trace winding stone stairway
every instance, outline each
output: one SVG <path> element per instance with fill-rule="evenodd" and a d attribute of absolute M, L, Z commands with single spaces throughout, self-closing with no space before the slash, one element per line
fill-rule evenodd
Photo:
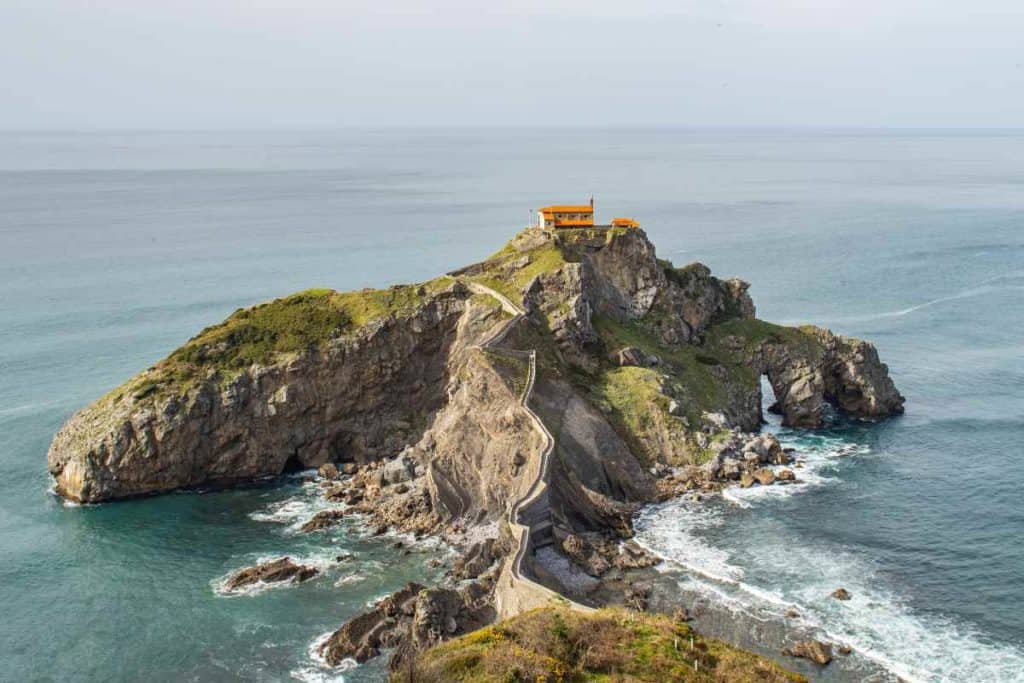
<path fill-rule="evenodd" d="M 543 439 L 544 444 L 534 478 L 527 492 L 509 507 L 507 518 L 516 546 L 512 559 L 504 565 L 495 592 L 496 608 L 501 618 L 507 618 L 523 611 L 555 603 L 586 611 L 594 611 L 590 607 L 574 602 L 537 582 L 529 575 L 528 559 L 537 549 L 555 544 L 547 479 L 555 443 L 554 438 L 544 423 L 530 407 L 529 402 L 535 385 L 537 369 L 536 350 L 499 349 L 503 352 L 528 359 L 528 378 L 519 401 Z M 525 312 L 505 296 L 491 288 L 476 282 L 464 282 L 474 293 L 487 295 L 497 300 L 513 317 L 483 340 L 478 347 L 492 349 L 505 338 L 511 329 L 525 317 Z"/>

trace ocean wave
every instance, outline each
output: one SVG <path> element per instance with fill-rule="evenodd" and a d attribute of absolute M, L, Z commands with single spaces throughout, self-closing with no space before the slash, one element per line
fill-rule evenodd
<path fill-rule="evenodd" d="M 785 524 L 766 517 L 764 533 L 748 532 L 753 507 L 769 503 L 773 497 L 793 495 L 812 486 L 826 485 L 837 480 L 824 474 L 843 457 L 871 453 L 865 446 L 829 436 L 783 436 L 784 444 L 798 443 L 804 468 L 797 471 L 806 484 L 726 490 L 723 503 L 696 503 L 680 499 L 646 509 L 637 521 L 637 541 L 672 566 L 686 571 L 678 579 L 680 588 L 706 597 L 711 603 L 747 618 L 787 623 L 786 612 L 793 608 L 800 614 L 799 623 L 825 639 L 849 645 L 862 656 L 905 680 L 931 683 L 939 681 L 1024 682 L 1024 652 L 1012 645 L 993 642 L 968 624 L 914 609 L 864 557 L 842 548 L 813 544 L 786 531 Z M 854 597 L 841 602 L 829 596 L 839 585 L 848 589 Z"/>
<path fill-rule="evenodd" d="M 320 653 L 320 648 L 335 631 L 328 631 L 315 639 L 310 645 L 307 652 L 308 658 L 312 661 L 311 665 L 301 667 L 290 672 L 291 678 L 309 683 L 344 683 L 345 679 L 343 673 L 355 669 L 359 664 L 353 659 L 349 658 L 344 660 L 337 666 L 329 665 Z"/>

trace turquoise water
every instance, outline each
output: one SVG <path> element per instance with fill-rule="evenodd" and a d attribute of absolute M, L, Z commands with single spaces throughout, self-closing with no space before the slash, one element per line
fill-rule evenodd
<path fill-rule="evenodd" d="M 741 609 L 768 612 L 790 602 L 903 675 L 920 680 L 1024 680 L 1024 566 L 1021 445 L 1024 439 L 1024 133 L 835 131 L 591 130 L 388 131 L 229 133 L 0 134 L 0 447 L 0 605 L 0 678 L 7 680 L 273 680 L 334 675 L 350 680 L 379 680 L 380 668 L 323 673 L 309 657 L 309 644 L 374 598 L 411 579 L 430 580 L 426 560 L 445 552 L 428 546 L 405 557 L 390 548 L 395 539 L 366 539 L 355 525 L 326 536 L 299 537 L 292 525 L 311 511 L 312 496 L 297 478 L 232 492 L 180 494 L 95 507 L 68 508 L 50 495 L 44 457 L 50 437 L 67 415 L 240 306 L 313 285 L 345 289 L 424 279 L 493 252 L 541 204 L 595 196 L 599 215 L 636 215 L 666 259 L 705 261 L 719 274 L 745 276 L 763 318 L 791 322 L 812 321 L 875 341 L 909 403 L 905 417 L 877 425 L 841 423 L 813 435 L 782 433 L 808 460 L 807 484 L 790 493 L 735 497 L 700 510 L 665 508 L 645 516 L 645 540 L 690 569 L 680 581 L 724 593 Z M 235 568 L 281 552 L 323 563 L 326 575 L 307 584 L 238 597 L 219 596 L 216 582 Z M 819 597 L 835 583 L 855 592 L 846 612 Z M 326 561 L 345 551 L 356 557 L 337 566 Z"/>

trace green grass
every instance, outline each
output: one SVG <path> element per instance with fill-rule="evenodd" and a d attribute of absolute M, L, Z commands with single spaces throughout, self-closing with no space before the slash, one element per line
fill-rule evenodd
<path fill-rule="evenodd" d="M 538 275 L 557 271 L 566 261 L 560 249 L 550 243 L 540 247 L 522 252 L 501 250 L 493 261 L 489 261 L 484 271 L 471 279 L 494 289 L 507 297 L 515 303 L 521 301 L 525 287 Z M 527 255 L 529 262 L 521 268 L 510 269 L 510 263 Z"/>
<path fill-rule="evenodd" d="M 170 392 L 182 393 L 198 379 L 214 374 L 224 380 L 254 364 L 267 364 L 281 357 L 311 349 L 353 332 L 375 320 L 411 313 L 428 298 L 448 285 L 450 281 L 440 278 L 421 285 L 402 285 L 380 290 L 369 289 L 342 293 L 323 288 L 311 289 L 236 311 L 223 322 L 206 328 L 155 366 L 137 376 L 108 395 L 115 400 L 128 393 L 136 400 L 160 396 Z"/>
<path fill-rule="evenodd" d="M 750 352 L 767 343 L 785 344 L 809 359 L 819 359 L 824 350 L 820 342 L 814 334 L 812 326 L 792 327 L 783 326 L 756 319 L 733 319 L 711 326 L 706 333 L 704 349 L 727 351 L 723 340 L 728 336 L 737 337 L 743 340 L 743 351 Z"/>
<path fill-rule="evenodd" d="M 521 397 L 525 390 L 529 374 L 529 359 L 497 349 L 484 349 L 483 353 L 517 397 Z"/>
<path fill-rule="evenodd" d="M 759 656 L 700 635 L 686 625 L 664 616 L 635 613 L 619 609 L 606 609 L 586 614 L 559 607 L 551 607 L 531 611 L 432 648 L 417 656 L 412 668 L 413 680 L 466 683 L 569 682 L 598 681 L 636 682 L 803 683 L 805 679 Z M 410 672 L 403 670 L 392 675 L 393 683 L 408 681 Z"/>

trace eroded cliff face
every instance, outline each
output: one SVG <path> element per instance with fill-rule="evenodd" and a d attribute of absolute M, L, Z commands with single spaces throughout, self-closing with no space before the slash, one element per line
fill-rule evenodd
<path fill-rule="evenodd" d="M 148 378 L 160 372 L 149 371 L 74 415 L 56 436 L 49 451 L 49 466 L 61 495 L 77 501 L 92 502 L 199 485 L 227 485 L 282 473 L 288 467 L 315 467 L 327 461 L 365 463 L 390 455 L 419 438 L 434 413 L 445 404 L 452 355 L 473 341 L 460 333 L 475 313 L 467 289 L 455 284 L 423 301 L 406 315 L 383 317 L 349 334 L 294 353 L 283 354 L 269 363 L 247 366 L 228 378 L 218 369 L 198 367 L 206 375 L 191 381 L 168 380 L 157 386 Z"/>

